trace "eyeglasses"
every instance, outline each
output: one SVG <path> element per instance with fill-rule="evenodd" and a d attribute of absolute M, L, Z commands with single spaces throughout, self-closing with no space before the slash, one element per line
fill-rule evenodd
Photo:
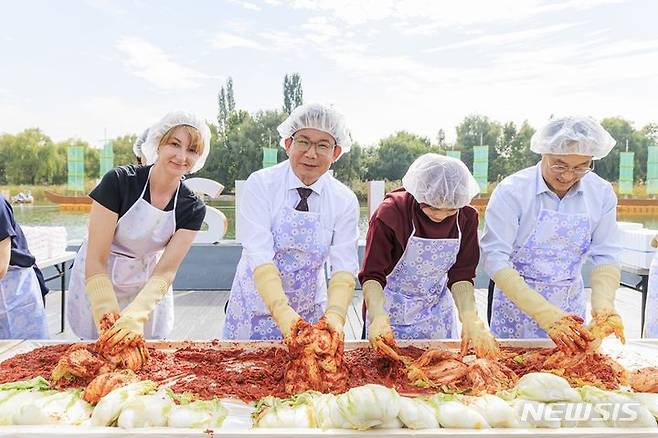
<path fill-rule="evenodd" d="M 313 142 L 306 138 L 293 138 L 293 143 L 297 149 L 303 152 L 309 151 L 312 146 L 315 145 L 317 154 L 325 156 L 331 156 L 336 145 L 332 145 L 332 144 L 325 140 L 321 140 L 317 142 Z"/>
<path fill-rule="evenodd" d="M 594 161 L 592 161 L 589 167 L 570 167 L 560 164 L 555 164 L 549 166 L 552 171 L 557 174 L 562 174 L 568 172 L 573 172 L 576 176 L 581 177 L 594 170 Z"/>

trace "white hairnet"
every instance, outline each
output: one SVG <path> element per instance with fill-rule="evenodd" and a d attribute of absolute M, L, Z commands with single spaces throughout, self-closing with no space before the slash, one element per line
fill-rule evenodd
<path fill-rule="evenodd" d="M 613 137 L 596 121 L 590 117 L 584 116 L 573 116 L 552 120 L 532 136 L 530 150 L 540 154 L 578 155 L 591 156 L 596 160 L 603 158 L 609 153 L 616 143 Z"/>
<path fill-rule="evenodd" d="M 141 160 L 142 154 L 142 145 L 146 140 L 148 135 L 149 129 L 147 128 L 136 140 L 133 145 L 133 151 L 135 156 L 140 158 Z"/>
<path fill-rule="evenodd" d="M 464 163 L 458 159 L 433 153 L 427 153 L 416 159 L 411 165 L 402 179 L 402 184 L 406 191 L 413 195 L 417 202 L 424 203 L 436 208 L 461 208 L 469 204 L 473 197 L 480 193 L 480 187 Z"/>
<path fill-rule="evenodd" d="M 157 160 L 159 144 L 164 135 L 171 129 L 177 126 L 182 125 L 190 126 L 197 129 L 201 136 L 203 143 L 203 150 L 189 173 L 194 173 L 201 169 L 204 165 L 209 153 L 211 132 L 209 128 L 203 120 L 190 113 L 182 111 L 174 111 L 166 115 L 157 123 L 148 129 L 148 133 L 145 141 L 141 146 L 141 151 L 147 162 L 143 164 L 153 164 Z"/>
<path fill-rule="evenodd" d="M 277 129 L 283 141 L 284 140 L 293 136 L 298 130 L 306 128 L 313 128 L 327 133 L 333 136 L 337 145 L 341 147 L 341 153 L 348 153 L 351 147 L 352 140 L 343 115 L 331 107 L 325 106 L 321 104 L 313 103 L 298 106 L 292 112 L 285 121 L 280 124 Z"/>

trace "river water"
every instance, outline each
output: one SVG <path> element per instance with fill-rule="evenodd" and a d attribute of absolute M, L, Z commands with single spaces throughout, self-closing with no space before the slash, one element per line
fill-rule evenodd
<path fill-rule="evenodd" d="M 87 213 L 59 211 L 58 206 L 53 204 L 31 205 L 13 205 L 16 220 L 20 225 L 33 226 L 65 226 L 68 240 L 79 240 L 85 237 L 87 230 Z M 229 225 L 225 239 L 234 239 L 235 211 L 233 202 L 212 202 L 209 204 L 222 211 L 227 218 Z M 620 221 L 643 223 L 646 228 L 658 229 L 658 217 L 647 215 L 642 216 L 619 216 Z M 361 205 L 359 227 L 361 239 L 365 238 L 368 217 L 367 206 Z M 483 219 L 479 226 L 483 228 Z"/>

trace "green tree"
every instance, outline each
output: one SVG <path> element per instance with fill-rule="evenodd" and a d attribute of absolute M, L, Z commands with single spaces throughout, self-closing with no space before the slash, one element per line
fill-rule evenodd
<path fill-rule="evenodd" d="M 595 172 L 605 180 L 613 182 L 618 181 L 619 177 L 619 153 L 626 150 L 626 143 L 628 140 L 628 151 L 636 151 L 638 146 L 637 142 L 638 138 L 634 135 L 635 131 L 629 121 L 619 117 L 610 117 L 602 120 L 601 124 L 617 142 L 615 146 L 606 157 L 595 162 Z"/>
<path fill-rule="evenodd" d="M 56 170 L 53 176 L 52 184 L 66 184 L 67 182 L 68 171 L 67 166 L 67 152 L 68 144 L 65 142 L 60 142 L 54 145 L 55 151 L 55 158 L 53 164 Z"/>
<path fill-rule="evenodd" d="M 214 179 L 223 184 L 229 190 L 233 189 L 235 180 L 244 180 L 253 172 L 262 168 L 264 147 L 277 147 L 279 136 L 276 128 L 287 116 L 280 111 L 260 111 L 252 115 L 245 111 L 237 110 L 228 117 L 226 133 L 221 133 L 217 127 L 211 125 L 211 150 L 205 167 L 199 175 Z"/>
<path fill-rule="evenodd" d="M 224 139 L 224 134 L 220 133 L 218 126 L 214 124 L 209 124 L 211 135 L 209 155 L 203 168 L 199 171 L 198 176 L 212 179 L 223 184 L 226 188 L 233 188 L 233 183 L 229 184 L 227 166 L 228 147 Z"/>
<path fill-rule="evenodd" d="M 49 174 L 48 167 L 48 163 L 39 162 L 42 160 L 47 160 L 54 151 L 52 140 L 38 128 L 31 128 L 23 131 L 11 138 L 7 155 L 7 166 L 4 168 L 8 184 L 26 184 L 49 183 L 48 178 Z"/>
<path fill-rule="evenodd" d="M 658 146 L 658 123 L 651 123 L 646 125 L 639 131 L 641 146 L 641 150 L 644 154 L 640 157 L 635 157 L 635 167 L 637 174 L 636 180 L 647 182 L 648 150 L 649 146 Z"/>
<path fill-rule="evenodd" d="M 4 185 L 8 184 L 7 176 L 6 171 L 7 166 L 11 166 L 10 159 L 10 155 L 11 147 L 13 144 L 13 135 L 9 134 L 2 134 L 0 137 L 0 184 Z"/>
<path fill-rule="evenodd" d="M 642 128 L 641 131 L 651 145 L 658 145 L 658 123 L 650 123 Z"/>
<path fill-rule="evenodd" d="M 287 73 L 284 78 L 283 89 L 283 99 L 284 97 L 283 109 L 284 113 L 289 114 L 298 106 L 303 104 L 303 93 L 300 74 L 294 73 L 289 76 Z"/>
<path fill-rule="evenodd" d="M 228 77 L 226 84 L 221 86 L 218 95 L 218 105 L 217 122 L 219 131 L 223 133 L 227 130 L 230 115 L 236 112 L 234 94 L 233 81 L 231 77 Z"/>
<path fill-rule="evenodd" d="M 98 179 L 100 171 L 100 150 L 95 148 L 89 147 L 88 143 L 84 143 L 85 149 L 85 174 L 87 178 L 94 179 Z"/>
<path fill-rule="evenodd" d="M 361 179 L 365 176 L 365 172 L 363 159 L 362 148 L 358 143 L 353 143 L 349 152 L 350 153 L 343 154 L 336 162 L 332 164 L 331 168 L 334 172 L 334 176 L 342 182 L 346 184 L 350 183 L 352 181 Z"/>
<path fill-rule="evenodd" d="M 367 178 L 370 180 L 396 180 L 401 179 L 406 172 L 411 163 L 419 156 L 423 154 L 434 150 L 431 146 L 429 139 L 404 131 L 400 131 L 384 139 L 380 140 L 378 147 L 373 150 L 369 158 L 367 170 Z"/>
<path fill-rule="evenodd" d="M 137 139 L 137 134 L 128 134 L 112 139 L 113 152 L 114 156 L 114 167 L 131 164 L 137 164 L 139 160 L 135 157 L 132 146 Z"/>
<path fill-rule="evenodd" d="M 490 180 L 499 180 L 513 173 L 533 165 L 537 162 L 538 155 L 530 151 L 530 140 L 535 131 L 525 120 L 518 130 L 513 122 L 506 123 L 502 128 L 502 134 L 497 149 L 498 158 L 497 159 L 498 165 L 494 167 L 494 171 L 498 174 L 490 176 Z"/>
<path fill-rule="evenodd" d="M 35 158 L 38 164 L 37 165 L 34 183 L 39 184 L 54 184 L 58 182 L 58 173 L 60 175 L 66 164 L 66 155 L 60 152 L 55 144 L 50 143 L 36 149 L 36 154 Z"/>
<path fill-rule="evenodd" d="M 221 132 L 225 132 L 227 125 L 227 121 L 229 113 L 227 105 L 226 92 L 222 85 L 218 94 L 218 111 L 217 120 L 218 126 Z"/>
<path fill-rule="evenodd" d="M 231 77 L 228 77 L 226 85 L 226 108 L 229 115 L 235 111 L 235 101 L 234 96 L 233 81 Z"/>
<path fill-rule="evenodd" d="M 457 133 L 456 145 L 462 150 L 461 159 L 472 171 L 473 167 L 473 146 L 484 145 L 489 145 L 489 167 L 488 176 L 490 181 L 498 180 L 505 172 L 504 168 L 501 168 L 501 163 L 497 161 L 498 155 L 498 150 L 502 136 L 502 127 L 498 122 L 492 121 L 486 116 L 476 114 L 467 116 L 456 129 Z"/>

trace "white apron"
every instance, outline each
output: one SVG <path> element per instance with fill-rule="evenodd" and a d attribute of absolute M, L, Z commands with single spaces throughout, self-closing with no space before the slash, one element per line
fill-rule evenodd
<path fill-rule="evenodd" d="M 158 209 L 144 199 L 144 195 L 148 186 L 148 179 L 139 198 L 122 217 L 118 220 L 108 260 L 107 268 L 121 309 L 125 308 L 135 297 L 151 276 L 164 249 L 176 230 L 176 211 L 180 182 L 175 195 L 173 211 L 165 211 Z M 71 273 L 67 314 L 74 333 L 84 339 L 96 339 L 98 335 L 91 312 L 90 304 L 85 291 L 85 264 L 87 245 L 86 240 L 78 251 Z M 171 331 L 174 323 L 173 290 L 171 285 L 162 299 L 152 312 L 145 326 L 144 336 L 148 339 L 165 339 Z"/>
<path fill-rule="evenodd" d="M 650 267 L 649 274 L 647 295 L 645 311 L 645 323 L 643 337 L 652 338 L 658 338 L 658 251 L 656 251 L 652 260 Z"/>
<path fill-rule="evenodd" d="M 39 283 L 35 272 L 32 267 L 27 268 L 14 266 L 9 266 L 7 273 L 0 281 L 0 339 L 48 339 L 48 334 L 46 313 Z"/>
<path fill-rule="evenodd" d="M 283 287 L 291 306 L 306 321 L 314 323 L 323 315 L 327 297 L 323 266 L 329 253 L 331 234 L 323 230 L 319 213 L 298 211 L 284 205 L 274 220 L 273 230 L 275 258 L 274 262 L 281 274 Z M 223 333 L 224 339 L 281 339 L 281 334 L 255 287 L 251 271 L 243 254 L 240 260 L 232 286 L 227 309 Z"/>

